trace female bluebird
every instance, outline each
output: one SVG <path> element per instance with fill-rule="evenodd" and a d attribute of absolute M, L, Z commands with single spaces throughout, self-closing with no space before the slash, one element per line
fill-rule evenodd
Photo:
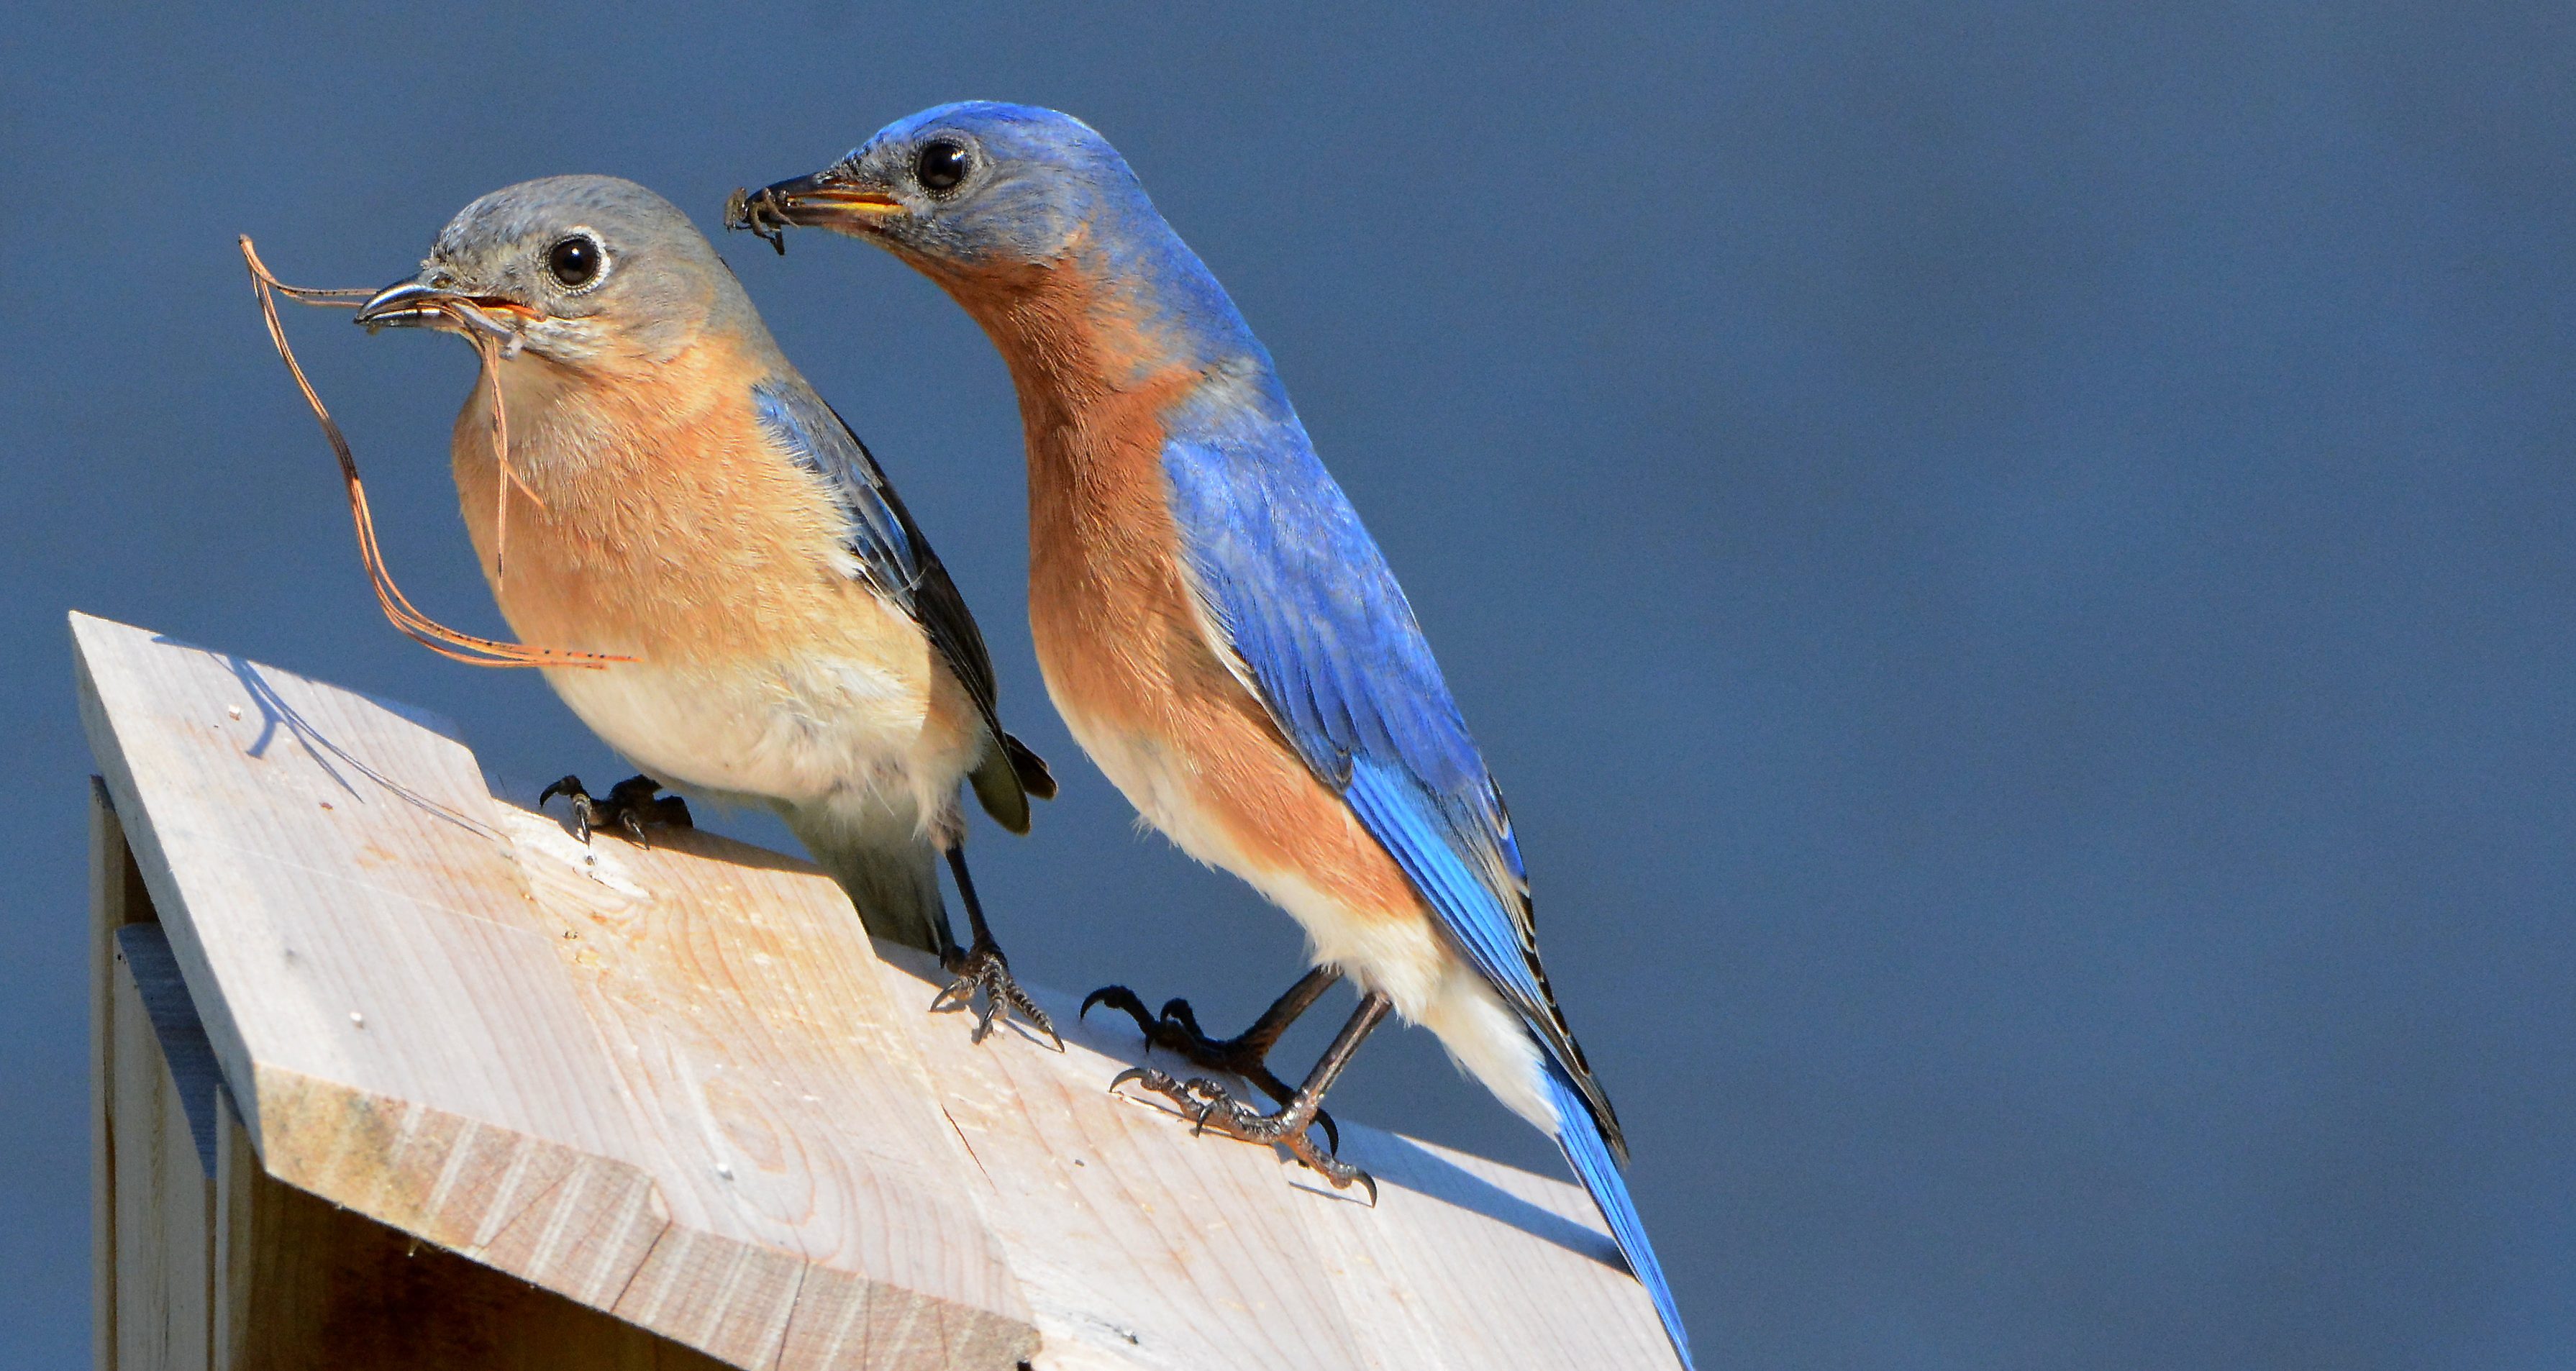
<path fill-rule="evenodd" d="M 1684 1328 L 1618 1168 L 1625 1149 L 1610 1104 L 1557 1007 L 1538 956 L 1527 881 L 1504 805 L 1387 563 L 1313 450 L 1266 353 L 1213 276 L 1160 216 L 1120 155 L 1084 123 L 1053 111 L 988 102 L 938 107 L 893 124 L 831 168 L 736 201 L 728 219 L 776 238 L 782 224 L 822 226 L 884 246 L 946 289 L 994 340 L 1014 379 L 1024 422 L 1030 494 L 1032 631 L 1050 694 L 1078 741 L 1142 815 L 1194 857 L 1240 876 L 1304 925 L 1318 966 L 1251 1034 L 1226 1045 L 1205 1042 L 1177 1005 L 1155 1024 L 1124 990 L 1106 990 L 1154 1034 L 1208 1065 L 1255 1066 L 1273 1037 L 1342 971 L 1361 982 L 1362 1002 L 1315 1070 L 1274 1115 L 1256 1114 L 1214 1082 L 1129 1072 L 1226 1134 L 1280 1144 L 1342 1185 L 1357 1177 L 1308 1136 L 1325 1089 L 1388 1009 L 1432 1029 L 1455 1060 L 1525 1118 L 1556 1135 L 1688 1365 Z"/>
<path fill-rule="evenodd" d="M 590 728 L 648 775 L 594 803 L 567 777 L 582 819 L 614 816 L 639 837 L 658 784 L 774 809 L 848 892 L 870 933 L 940 953 L 958 979 L 941 998 L 987 997 L 977 1036 L 1006 1005 L 1053 1031 L 1014 983 L 981 913 L 962 858 L 961 778 L 1005 828 L 1027 831 L 1030 796 L 1054 793 L 1045 765 L 1001 729 L 986 646 L 957 589 L 868 451 L 782 355 L 728 267 L 681 211 L 641 185 L 604 176 L 562 176 L 517 184 L 474 201 L 445 226 L 417 276 L 380 292 L 358 312 L 360 324 L 496 330 L 504 339 L 455 423 L 451 461 L 470 535 L 502 613 L 525 641 L 633 659 L 601 668 L 549 667 L 546 678 Z M 942 906 L 934 853 L 946 853 L 971 919 L 974 947 L 957 948 Z M 498 383 L 507 428 L 500 452 L 488 387 Z"/>

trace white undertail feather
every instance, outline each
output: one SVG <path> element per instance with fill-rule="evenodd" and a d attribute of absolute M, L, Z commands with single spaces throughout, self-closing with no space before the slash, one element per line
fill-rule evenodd
<path fill-rule="evenodd" d="M 938 952 L 943 919 L 937 849 L 917 817 L 872 795 L 802 807 L 779 806 L 781 816 L 814 858 L 847 891 L 870 935 Z"/>

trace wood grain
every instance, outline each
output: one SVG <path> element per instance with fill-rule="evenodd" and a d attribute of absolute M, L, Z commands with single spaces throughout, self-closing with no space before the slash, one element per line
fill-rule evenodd
<path fill-rule="evenodd" d="M 129 966 L 119 956 L 111 996 L 110 1048 L 115 1065 L 114 1116 L 119 1126 L 112 1187 L 116 1307 L 114 1365 L 133 1371 L 170 1371 L 207 1366 L 212 1315 L 207 1300 L 214 1200 L 210 1174 L 201 1162 L 180 1090 L 160 1047 L 153 1020 Z M 200 1073 L 190 1083 L 212 1090 L 213 1080 Z M 150 930 L 152 925 L 138 924 L 125 931 Z"/>
<path fill-rule="evenodd" d="M 689 1371 L 712 1371 L 723 1363 L 605 1313 L 532 1285 L 264 1175 L 238 1115 L 225 1103 L 219 1143 L 215 1371 Z"/>
<path fill-rule="evenodd" d="M 539 907 L 525 861 L 470 752 L 422 716 L 241 660 L 169 643 L 141 630 L 76 616 L 75 643 L 92 746 L 246 1128 L 268 1174 L 739 1365 L 805 1365 L 781 1358 L 800 1308 L 840 1326 L 862 1309 L 871 1359 L 893 1366 L 929 1356 L 1006 1369 L 1036 1350 L 1025 1304 L 980 1217 L 923 1180 L 969 1163 L 922 1090 L 881 1088 L 866 1103 L 875 1131 L 817 1127 L 761 1151 L 761 1109 L 806 1102 L 770 1081 L 876 1074 L 862 1033 L 801 1034 L 827 1056 L 771 1066 L 742 1034 L 744 991 L 721 976 L 621 999 L 584 980 L 564 919 Z M 796 882 L 809 904 L 847 921 L 848 903 L 816 872 L 776 859 L 769 887 L 736 862 L 703 862 L 745 900 Z M 769 912 L 736 908 L 726 954 L 794 968 L 794 955 L 761 949 Z M 690 1038 L 735 1050 L 692 1065 Z M 630 915 L 654 925 L 651 899 Z"/>
<path fill-rule="evenodd" d="M 1271 1148 L 1203 1136 L 1159 1102 L 1105 1090 L 1143 1045 L 1108 1022 L 1080 1025 L 1069 998 L 1036 992 L 1068 1034 L 1065 1052 L 1012 1028 L 974 1044 L 968 1015 L 926 1013 L 943 977 L 925 954 L 868 939 L 841 891 L 807 863 L 701 832 L 656 830 L 650 847 L 605 835 L 584 846 L 553 819 L 493 799 L 454 730 L 414 710 L 75 615 L 85 720 L 114 804 L 101 833 L 131 843 L 138 877 L 99 857 L 101 899 L 96 922 L 154 910 L 237 1119 L 215 1127 L 217 1164 L 200 1197 L 201 1335 L 221 1368 L 359 1365 L 407 1328 L 464 1319 L 405 1365 L 1128 1369 L 1673 1366 L 1652 1312 L 1578 1188 L 1344 1121 L 1345 1153 L 1378 1175 L 1380 1202 L 1333 1190 Z M 102 1105 L 103 1182 L 117 1205 L 111 1283 L 189 1280 L 168 1242 L 121 1217 L 167 1193 Z M 202 1172 L 180 1094 L 146 1119 L 156 1148 Z M 317 1361 L 295 1329 L 378 1330 Z M 141 1091 L 116 1058 L 102 1061 L 103 1092 Z M 115 1313 L 120 1348 L 160 1337 Z"/>

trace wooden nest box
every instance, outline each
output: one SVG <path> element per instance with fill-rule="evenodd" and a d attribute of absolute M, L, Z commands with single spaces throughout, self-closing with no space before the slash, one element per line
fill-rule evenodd
<path fill-rule="evenodd" d="M 1004 1030 L 973 1045 L 966 1016 L 925 1013 L 940 979 L 922 954 L 869 942 L 839 888 L 805 862 L 698 832 L 582 846 L 556 821 L 495 798 L 453 728 L 419 712 L 98 618 L 72 616 L 82 717 L 101 772 L 93 826 L 97 1365 L 117 1371 L 361 1368 L 1098 1368 L 1662 1368 L 1675 1364 L 1649 1306 L 1576 1187 L 1346 1121 L 1342 1151 L 1379 1178 L 1379 1203 L 1336 1192 L 1271 1149 L 1192 1133 L 1186 1119 L 1103 1087 L 1142 1052 L 1134 1033 L 1079 1025 L 1070 1002 L 1038 992 L 1069 1037 L 1066 1053 Z"/>

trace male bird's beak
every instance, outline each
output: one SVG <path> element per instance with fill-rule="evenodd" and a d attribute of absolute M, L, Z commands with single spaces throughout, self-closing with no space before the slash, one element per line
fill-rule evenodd
<path fill-rule="evenodd" d="M 812 175 L 782 181 L 750 193 L 737 190 L 727 206 L 727 228 L 750 231 L 770 242 L 783 255 L 783 228 L 790 226 L 819 227 L 854 237 L 873 231 L 879 223 L 906 210 L 890 191 L 855 179 L 850 173 L 836 167 Z"/>

